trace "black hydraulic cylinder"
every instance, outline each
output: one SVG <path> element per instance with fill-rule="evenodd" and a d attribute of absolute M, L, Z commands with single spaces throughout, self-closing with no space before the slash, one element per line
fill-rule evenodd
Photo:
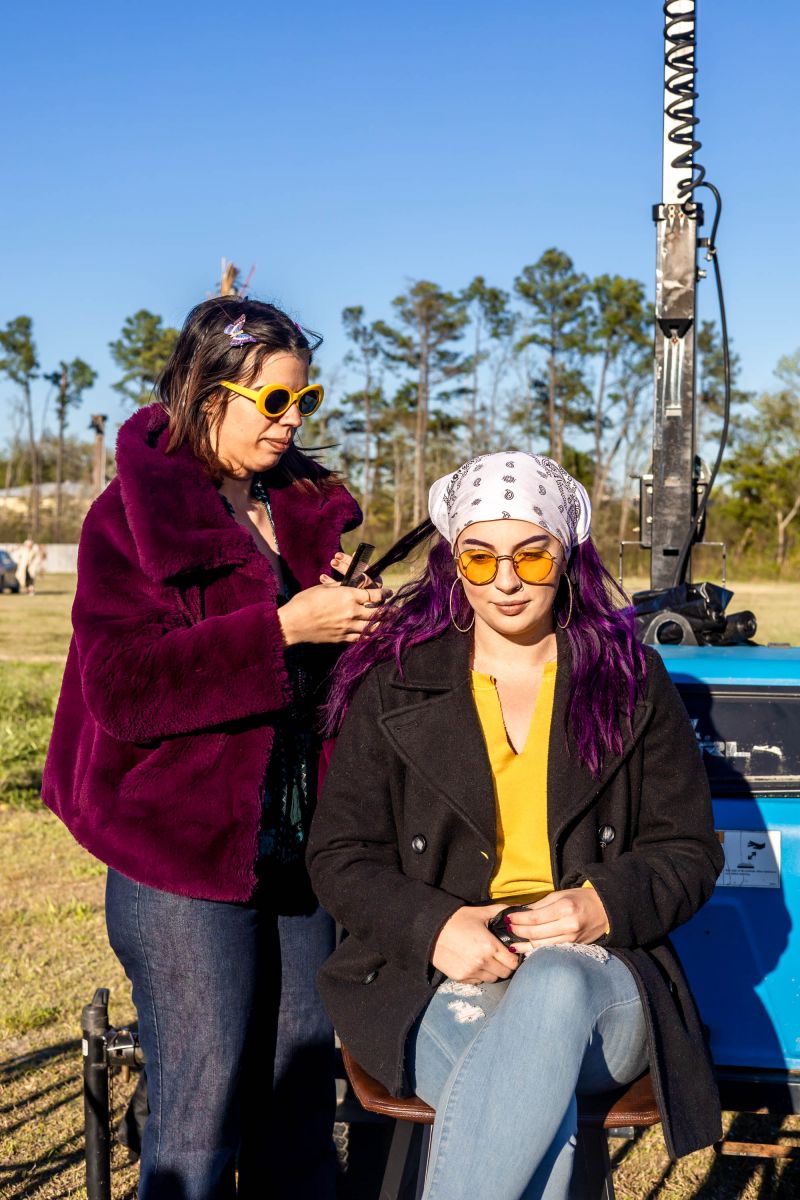
<path fill-rule="evenodd" d="M 699 204 L 664 204 L 656 207 L 657 246 L 654 431 L 652 479 L 651 588 L 658 591 L 682 583 L 689 576 L 688 561 L 679 564 L 679 551 L 695 512 L 695 493 L 693 477 L 695 450 L 695 385 L 694 374 L 695 348 L 695 304 L 697 227 L 702 218 Z"/>
<path fill-rule="evenodd" d="M 86 1185 L 88 1200 L 111 1200 L 110 1135 L 109 1070 L 106 1051 L 106 1035 L 109 1028 L 108 1011 L 109 989 L 97 989 L 91 1003 L 84 1008 L 81 1016 L 83 1065 L 85 1134 Z"/>

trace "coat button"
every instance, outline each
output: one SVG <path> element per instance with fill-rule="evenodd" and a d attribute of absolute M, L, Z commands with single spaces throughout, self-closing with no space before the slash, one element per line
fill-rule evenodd
<path fill-rule="evenodd" d="M 610 844 L 615 839 L 615 828 L 609 825 L 603 825 L 598 831 L 599 840 L 602 846 L 604 847 Z"/>
<path fill-rule="evenodd" d="M 365 984 L 370 984 L 377 978 L 378 974 L 378 970 L 372 970 L 369 974 L 365 976 L 362 982 Z"/>
<path fill-rule="evenodd" d="M 427 844 L 426 838 L 423 835 L 419 834 L 412 839 L 411 844 L 412 850 L 416 853 L 421 854 L 426 850 Z"/>

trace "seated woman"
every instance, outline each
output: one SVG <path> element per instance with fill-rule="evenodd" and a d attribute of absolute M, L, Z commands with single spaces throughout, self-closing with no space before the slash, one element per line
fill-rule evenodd
<path fill-rule="evenodd" d="M 576 1093 L 610 1090 L 650 1069 L 670 1155 L 677 1158 L 721 1137 L 718 1099 L 698 1014 L 668 934 L 697 911 L 711 894 L 723 857 L 713 827 L 707 780 L 686 712 L 657 652 L 642 646 L 590 538 L 590 504 L 584 488 L 552 460 L 514 451 L 476 457 L 431 487 L 429 513 L 442 538 L 430 553 L 426 570 L 342 657 L 332 694 L 330 713 L 347 711 L 312 828 L 307 861 L 319 899 L 349 933 L 317 977 L 324 1000 L 342 1040 L 362 1066 L 397 1096 L 415 1092 L 437 1110 L 425 1196 L 434 1200 L 564 1198 L 569 1190 L 577 1125 Z M 507 947 L 487 926 L 506 907 L 505 928 L 518 940 Z"/>

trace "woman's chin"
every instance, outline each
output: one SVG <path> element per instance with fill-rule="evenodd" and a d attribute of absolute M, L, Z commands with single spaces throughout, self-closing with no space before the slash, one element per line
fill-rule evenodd
<path fill-rule="evenodd" d="M 254 465 L 253 469 L 255 473 L 264 472 L 273 468 L 279 464 L 286 452 L 290 443 L 282 447 L 274 446 L 270 443 L 263 442 L 259 444 L 257 452 L 253 457 L 257 465 Z"/>

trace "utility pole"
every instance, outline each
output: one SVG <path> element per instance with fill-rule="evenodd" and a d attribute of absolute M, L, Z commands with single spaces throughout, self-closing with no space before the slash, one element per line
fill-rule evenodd
<path fill-rule="evenodd" d="M 63 513 L 63 474 L 64 452 L 64 435 L 67 406 L 68 380 L 68 371 L 66 363 L 63 363 L 58 385 L 59 392 L 58 409 L 58 437 L 56 471 L 56 507 L 54 536 L 53 540 L 59 542 L 61 535 L 61 525 Z"/>
<path fill-rule="evenodd" d="M 89 429 L 95 433 L 93 453 L 93 498 L 97 498 L 106 487 L 106 460 L 105 433 L 106 423 L 108 419 L 106 415 L 95 414 L 91 417 Z"/>

